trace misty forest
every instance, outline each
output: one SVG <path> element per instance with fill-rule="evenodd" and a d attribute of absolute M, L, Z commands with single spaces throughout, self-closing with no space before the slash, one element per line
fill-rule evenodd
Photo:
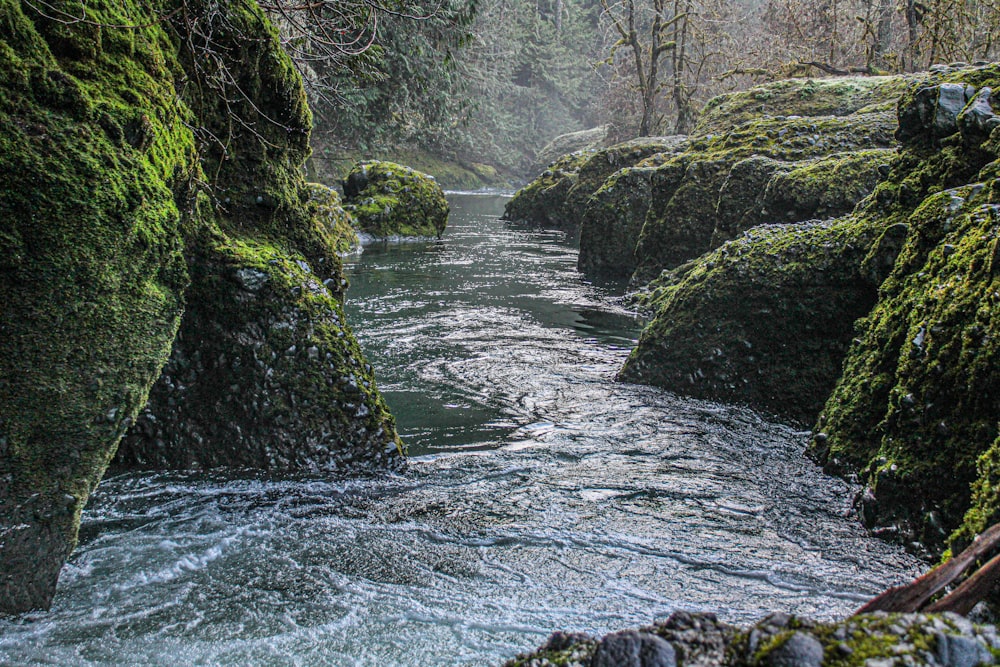
<path fill-rule="evenodd" d="M 0 665 L 494 665 L 498 667 L 973 667 L 1000 662 L 1000 113 L 1000 1 L 957 0 L 0 0 Z"/>

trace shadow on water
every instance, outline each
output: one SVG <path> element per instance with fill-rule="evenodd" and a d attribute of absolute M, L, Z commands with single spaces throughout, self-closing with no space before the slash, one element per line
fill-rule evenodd
<path fill-rule="evenodd" d="M 745 410 L 675 397 L 662 391 L 612 381 L 638 335 L 638 321 L 617 303 L 618 288 L 583 281 L 575 269 L 576 249 L 566 234 L 503 223 L 501 196 L 451 195 L 453 218 L 442 241 L 369 250 L 350 264 L 349 316 L 414 456 L 406 474 L 367 479 L 251 474 L 130 474 L 103 481 L 83 516 L 82 542 L 63 574 L 52 611 L 0 622 L 0 663 L 43 665 L 428 665 L 493 664 L 540 643 L 554 628 L 599 633 L 664 617 L 676 609 L 708 609 L 731 621 L 750 621 L 773 609 L 825 618 L 843 615 L 886 586 L 911 578 L 920 564 L 900 550 L 866 536 L 851 513 L 852 487 L 824 475 L 800 455 L 806 435 Z"/>

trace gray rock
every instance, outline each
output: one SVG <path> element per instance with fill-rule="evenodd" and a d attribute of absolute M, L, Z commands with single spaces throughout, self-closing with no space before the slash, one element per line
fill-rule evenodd
<path fill-rule="evenodd" d="M 268 283 L 270 277 L 265 272 L 249 267 L 239 268 L 235 273 L 237 279 L 245 290 L 256 293 Z"/>
<path fill-rule="evenodd" d="M 936 656 L 939 662 L 946 667 L 975 667 L 979 665 L 990 665 L 995 664 L 992 654 L 983 643 L 969 637 L 939 633 L 935 635 L 937 640 L 936 649 Z"/>
<path fill-rule="evenodd" d="M 933 125 L 934 134 L 939 137 L 949 136 L 959 130 L 957 120 L 958 116 L 966 105 L 965 89 L 964 85 L 945 83 L 938 86 L 938 96 Z"/>
<path fill-rule="evenodd" d="M 628 630 L 607 635 L 599 644 L 591 662 L 591 667 L 676 667 L 677 663 L 675 651 L 671 645 L 660 637 L 652 634 Z"/>
<path fill-rule="evenodd" d="M 964 139 L 976 145 L 987 139 L 994 128 L 1000 125 L 1000 117 L 997 117 L 991 105 L 991 99 L 992 91 L 990 87 L 984 87 L 978 91 L 956 119 Z"/>
<path fill-rule="evenodd" d="M 782 645 L 769 653 L 766 664 L 770 667 L 821 667 L 823 660 L 823 645 L 811 635 L 800 632 L 796 632 Z"/>

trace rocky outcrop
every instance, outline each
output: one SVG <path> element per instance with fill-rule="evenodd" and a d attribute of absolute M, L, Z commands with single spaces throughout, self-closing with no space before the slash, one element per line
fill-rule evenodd
<path fill-rule="evenodd" d="M 875 226 L 846 221 L 758 226 L 712 252 L 652 283 L 649 304 L 656 312 L 619 375 L 622 380 L 664 387 L 687 395 L 747 404 L 777 416 L 808 424 L 814 420 L 838 378 L 843 358 L 854 334 L 854 320 L 866 314 L 875 302 L 877 285 L 862 276 L 858 269 L 877 233 Z"/>
<path fill-rule="evenodd" d="M 977 625 L 958 615 L 894 614 L 880 613 L 854 616 L 845 620 L 823 623 L 785 614 L 772 614 L 751 627 L 741 628 L 719 621 L 715 615 L 678 612 L 666 620 L 640 629 L 616 632 L 599 639 L 580 634 L 556 633 L 535 652 L 520 655 L 505 663 L 505 667 L 553 667 L 560 665 L 635 667 L 817 667 L 823 665 L 882 665 L 909 664 L 945 667 L 968 667 L 997 664 L 996 654 L 1000 651 L 1000 639 L 993 625 Z"/>
<path fill-rule="evenodd" d="M 655 278 L 665 269 L 671 269 L 709 250 L 743 230 L 742 225 L 760 221 L 756 214 L 732 220 L 725 203 L 748 198 L 751 192 L 766 188 L 771 176 L 806 165 L 796 163 L 834 155 L 849 161 L 848 153 L 894 146 L 895 115 L 876 107 L 875 111 L 865 109 L 846 116 L 800 117 L 761 117 L 731 128 L 728 133 L 693 138 L 688 150 L 661 165 L 663 176 L 653 175 L 652 198 L 645 222 L 636 246 L 637 265 L 632 284 L 641 285 Z M 834 169 L 827 171 L 816 190 L 825 190 L 838 180 Z M 771 217 L 767 222 L 789 222 L 788 213 L 797 211 L 793 205 L 782 212 L 784 217 Z M 863 197 L 865 193 L 859 182 L 858 188 L 847 191 Z M 810 207 L 803 201 L 802 214 L 808 214 Z M 716 213 L 724 196 L 722 216 Z M 727 103 L 721 102 L 716 108 L 725 109 Z M 814 170 L 818 178 L 822 170 Z"/>
<path fill-rule="evenodd" d="M 356 164 L 343 182 L 344 207 L 354 218 L 362 243 L 411 238 L 440 238 L 446 226 L 449 208 L 443 192 L 432 177 L 405 166 L 383 161 L 365 161 Z"/>
<path fill-rule="evenodd" d="M 900 100 L 900 136 L 908 143 L 892 178 L 877 191 L 871 213 L 895 235 L 900 254 L 881 286 L 878 305 L 858 324 L 858 332 L 845 361 L 844 371 L 819 420 L 812 452 L 832 470 L 860 470 L 867 487 L 860 506 L 868 524 L 904 539 L 939 545 L 968 516 L 954 540 L 961 543 L 999 518 L 991 461 L 998 430 L 997 415 L 1000 408 L 1000 362 L 996 340 L 1000 333 L 996 311 L 1000 286 L 996 264 L 998 140 L 985 130 L 1000 124 L 984 107 L 1000 80 L 1000 67 L 988 67 L 936 73 Z M 977 495 L 970 508 L 970 483 Z M 861 270 L 879 268 L 871 260 Z"/>
<path fill-rule="evenodd" d="M 1000 66 L 942 70 L 915 81 L 899 101 L 901 152 L 890 160 L 883 151 L 857 163 L 870 178 L 883 173 L 885 178 L 851 214 L 833 221 L 757 227 L 717 249 L 654 280 L 643 300 L 656 314 L 620 375 L 625 379 L 646 382 L 705 397 L 739 401 L 806 424 L 818 420 L 810 452 L 832 472 L 857 473 L 866 487 L 858 502 L 862 517 L 881 534 L 938 550 L 949 544 L 957 547 L 1000 518 L 996 453 L 1000 391 L 996 309 L 1000 284 L 995 268 L 1000 141 L 991 93 L 1000 81 Z M 794 193 L 795 170 L 851 173 L 844 167 L 824 167 L 833 156 L 788 170 L 762 157 L 745 170 L 764 186 L 764 200 L 777 201 L 778 185 Z M 800 191 L 791 201 L 819 200 Z"/>
<path fill-rule="evenodd" d="M 620 169 L 633 166 L 655 154 L 674 152 L 684 145 L 686 138 L 681 136 L 649 137 L 624 142 L 601 150 L 574 153 L 563 157 L 551 164 L 540 177 L 517 192 L 505 207 L 504 219 L 522 221 L 542 226 L 569 229 L 576 229 L 580 224 L 584 209 L 591 195 L 601 187 L 607 178 Z"/>
<path fill-rule="evenodd" d="M 87 21 L 61 21 L 15 1 L 0 0 L 0 167 L 4 214 L 0 220 L 0 457 L 0 612 L 15 612 L 49 605 L 61 566 L 75 545 L 81 510 L 127 431 L 117 462 L 119 466 L 249 465 L 271 467 L 329 468 L 350 462 L 366 466 L 397 466 L 402 459 L 398 438 L 359 350 L 343 320 L 340 301 L 344 284 L 337 254 L 346 240 L 301 179 L 311 121 L 300 79 L 265 17 L 254 4 L 185 1 L 183 13 L 135 2 L 87 3 Z M 184 39 L 191 29 L 211 42 Z M 150 392 L 166 361 L 167 373 Z M 224 15 L 226 31 L 213 28 Z"/>

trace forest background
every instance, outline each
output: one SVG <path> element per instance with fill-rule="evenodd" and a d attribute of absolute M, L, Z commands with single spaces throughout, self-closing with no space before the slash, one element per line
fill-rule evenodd
<path fill-rule="evenodd" d="M 539 171 L 538 151 L 556 136 L 601 126 L 605 144 L 638 136 L 686 133 L 706 100 L 718 94 L 779 78 L 894 73 L 924 70 L 936 63 L 993 61 L 1000 50 L 1000 0 L 428 0 L 338 0 L 331 2 L 278 2 L 264 5 L 280 27 L 285 44 L 305 77 L 315 113 L 314 162 L 325 176 L 344 171 L 355 158 L 409 156 L 416 167 L 434 160 L 471 166 L 483 176 L 518 181 Z"/>

